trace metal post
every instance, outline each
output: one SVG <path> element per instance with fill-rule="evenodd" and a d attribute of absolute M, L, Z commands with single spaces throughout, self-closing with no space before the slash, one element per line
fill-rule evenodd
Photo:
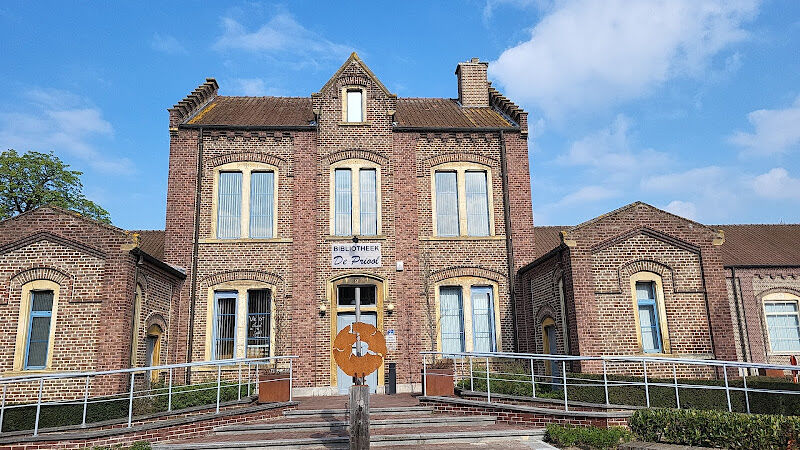
<path fill-rule="evenodd" d="M 489 359 L 487 356 L 486 361 L 486 372 L 487 392 L 487 402 L 491 404 L 491 393 L 490 382 L 489 363 Z"/>
<path fill-rule="evenodd" d="M 673 372 L 674 384 L 676 399 L 676 403 L 677 409 L 680 409 L 679 388 L 677 378 L 676 363 L 673 363 Z"/>
<path fill-rule="evenodd" d="M 129 396 L 129 404 L 128 427 L 132 427 L 132 413 L 133 415 L 132 405 L 134 394 L 134 387 L 135 373 L 131 371 L 131 376 Z"/>
<path fill-rule="evenodd" d="M 606 360 L 602 360 L 603 372 L 604 389 L 605 395 L 605 403 L 607 406 L 610 405 L 609 394 L 608 384 L 607 371 L 607 365 Z"/>
<path fill-rule="evenodd" d="M 646 360 L 642 360 L 643 366 L 644 383 L 646 398 L 646 405 L 649 409 L 650 405 L 649 386 L 648 381 L 646 365 Z"/>
<path fill-rule="evenodd" d="M 86 422 L 88 402 L 89 390 L 89 385 L 90 377 L 88 376 L 87 375 L 85 383 L 84 402 L 83 407 L 82 422 L 81 426 L 85 428 Z"/>
<path fill-rule="evenodd" d="M 290 365 L 289 370 L 289 401 L 293 401 L 293 396 L 292 392 L 293 388 L 293 361 L 290 357 L 289 361 Z"/>
<path fill-rule="evenodd" d="M 256 362 L 256 368 L 255 372 L 256 382 L 256 392 L 259 393 L 260 393 L 259 383 L 260 379 L 259 378 L 259 364 L 260 363 Z"/>
<path fill-rule="evenodd" d="M 40 379 L 37 404 L 36 411 L 35 423 L 34 432 L 34 436 L 38 436 L 38 431 L 40 415 L 42 395 L 43 389 L 43 383 L 44 379 L 40 377 Z"/>
<path fill-rule="evenodd" d="M 732 412 L 732 407 L 730 393 L 728 378 L 726 365 L 723 364 L 722 369 L 723 367 L 724 376 L 725 388 L 727 400 L 728 408 L 729 412 Z"/>
<path fill-rule="evenodd" d="M 470 376 L 470 391 L 474 391 L 473 369 L 473 361 L 472 356 L 469 356 Z"/>
<path fill-rule="evenodd" d="M 456 383 L 457 385 L 458 379 L 458 373 L 457 360 L 455 354 L 453 357 L 453 370 L 454 374 L 453 375 L 454 383 Z"/>
<path fill-rule="evenodd" d="M 562 360 L 562 373 L 564 393 L 564 401 L 565 411 L 568 411 L 568 403 L 567 386 L 566 365 L 566 360 Z"/>
<path fill-rule="evenodd" d="M 237 396 L 237 400 L 241 402 L 241 386 L 242 382 L 241 367 L 241 363 L 240 363 L 236 366 L 238 366 L 238 375 Z"/>
<path fill-rule="evenodd" d="M 532 391 L 532 397 L 536 399 L 536 390 L 535 379 L 534 360 L 532 357 L 530 360 L 531 377 Z"/>
<path fill-rule="evenodd" d="M 746 404 L 746 409 L 748 414 L 750 414 L 750 407 L 748 391 L 746 377 L 747 372 L 747 368 L 745 368 L 742 373 L 743 374 L 744 392 Z"/>
<path fill-rule="evenodd" d="M 427 396 L 427 367 L 426 358 L 423 354 L 423 396 Z"/>
<path fill-rule="evenodd" d="M 220 408 L 220 404 L 221 382 L 221 365 L 218 364 L 218 373 L 217 386 L 216 407 L 216 413 L 219 413 Z"/>
<path fill-rule="evenodd" d="M 168 394 L 168 411 L 171 412 L 172 408 L 172 398 L 173 376 L 173 371 L 172 366 L 169 370 Z"/>
<path fill-rule="evenodd" d="M 3 422 L 4 418 L 4 414 L 6 399 L 7 388 L 7 384 L 4 383 L 3 385 L 2 404 L 0 404 L 0 434 L 2 431 Z"/>
<path fill-rule="evenodd" d="M 247 382 L 248 390 L 248 397 L 252 396 L 251 395 L 251 387 L 252 381 L 251 372 L 252 370 L 251 363 L 248 362 L 248 371 L 247 369 L 248 377 L 248 384 Z"/>

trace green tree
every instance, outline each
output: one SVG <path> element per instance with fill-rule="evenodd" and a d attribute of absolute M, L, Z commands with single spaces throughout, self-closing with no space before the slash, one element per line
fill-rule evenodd
<path fill-rule="evenodd" d="M 81 171 L 69 170 L 69 166 L 52 153 L 42 153 L 30 151 L 20 155 L 13 149 L 0 153 L 0 220 L 23 213 L 44 205 L 52 205 L 75 211 L 83 215 L 110 224 L 110 217 L 107 211 L 84 196 L 80 179 Z"/>

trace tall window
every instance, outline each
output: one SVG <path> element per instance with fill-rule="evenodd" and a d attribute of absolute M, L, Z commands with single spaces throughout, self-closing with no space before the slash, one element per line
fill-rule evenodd
<path fill-rule="evenodd" d="M 798 314 L 798 298 L 789 294 L 777 293 L 779 294 L 771 294 L 765 297 L 764 306 L 765 315 L 771 351 L 776 352 L 796 352 L 800 351 L 800 317 Z"/>
<path fill-rule="evenodd" d="M 221 239 L 235 239 L 240 237 L 241 223 L 242 191 L 242 172 L 220 172 L 219 176 L 218 199 L 218 214 L 217 237 Z"/>
<path fill-rule="evenodd" d="M 638 312 L 643 352 L 648 353 L 661 353 L 663 348 L 661 339 L 660 330 L 659 317 L 656 296 L 656 289 L 655 282 L 651 281 L 638 281 L 636 284 L 636 295 L 638 307 Z"/>
<path fill-rule="evenodd" d="M 361 90 L 348 90 L 346 94 L 346 98 L 347 122 L 364 122 L 362 106 L 363 106 L 363 94 Z"/>
<path fill-rule="evenodd" d="M 267 289 L 248 290 L 247 332 L 247 344 L 246 357 L 251 358 L 261 358 L 270 356 L 271 292 Z"/>
<path fill-rule="evenodd" d="M 467 214 L 467 231 L 470 236 L 485 236 L 489 235 L 489 217 L 486 172 L 482 171 L 466 171 L 465 176 L 466 204 Z"/>
<path fill-rule="evenodd" d="M 250 213 L 250 222 L 249 233 L 251 238 L 273 238 L 274 172 L 251 172 Z"/>
<path fill-rule="evenodd" d="M 376 186 L 377 182 L 375 169 L 359 169 L 360 185 L 360 235 L 377 235 L 377 193 Z"/>
<path fill-rule="evenodd" d="M 350 235 L 352 231 L 352 206 L 351 169 L 335 169 L 335 235 Z"/>
<path fill-rule="evenodd" d="M 457 176 L 456 172 L 436 172 L 436 193 L 437 235 L 442 236 L 459 236 L 459 229 L 458 198 L 457 180 Z"/>
<path fill-rule="evenodd" d="M 31 291 L 31 307 L 25 359 L 25 369 L 42 369 L 46 367 L 47 362 L 54 295 L 53 290 Z"/>
<path fill-rule="evenodd" d="M 214 359 L 229 359 L 234 358 L 235 354 L 236 326 L 237 292 L 217 292 L 215 295 L 215 316 L 214 339 Z"/>
<path fill-rule="evenodd" d="M 462 291 L 460 287 L 442 287 L 440 290 L 440 316 L 441 346 L 443 352 L 452 352 L 456 353 L 465 351 Z"/>
<path fill-rule="evenodd" d="M 487 286 L 473 286 L 471 290 L 474 352 L 492 352 L 496 350 L 495 344 L 494 321 L 492 292 L 492 288 Z"/>

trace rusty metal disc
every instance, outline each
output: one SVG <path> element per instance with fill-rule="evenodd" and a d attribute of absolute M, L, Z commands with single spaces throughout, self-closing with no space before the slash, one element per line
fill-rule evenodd
<path fill-rule="evenodd" d="M 355 322 L 343 328 L 337 335 L 333 343 L 333 355 L 336 362 L 343 372 L 351 376 L 365 377 L 380 367 L 387 352 L 386 342 L 382 333 L 373 325 L 361 322 Z M 361 356 L 357 356 L 353 351 L 353 347 L 360 335 L 361 343 L 367 344 L 368 350 Z"/>

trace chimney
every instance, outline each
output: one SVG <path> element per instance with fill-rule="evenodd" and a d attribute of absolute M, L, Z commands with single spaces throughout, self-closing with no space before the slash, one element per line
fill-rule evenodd
<path fill-rule="evenodd" d="M 488 66 L 488 62 L 482 62 L 477 58 L 472 58 L 471 61 L 458 63 L 455 73 L 458 79 L 458 99 L 463 107 L 489 107 L 489 97 L 487 72 Z"/>

